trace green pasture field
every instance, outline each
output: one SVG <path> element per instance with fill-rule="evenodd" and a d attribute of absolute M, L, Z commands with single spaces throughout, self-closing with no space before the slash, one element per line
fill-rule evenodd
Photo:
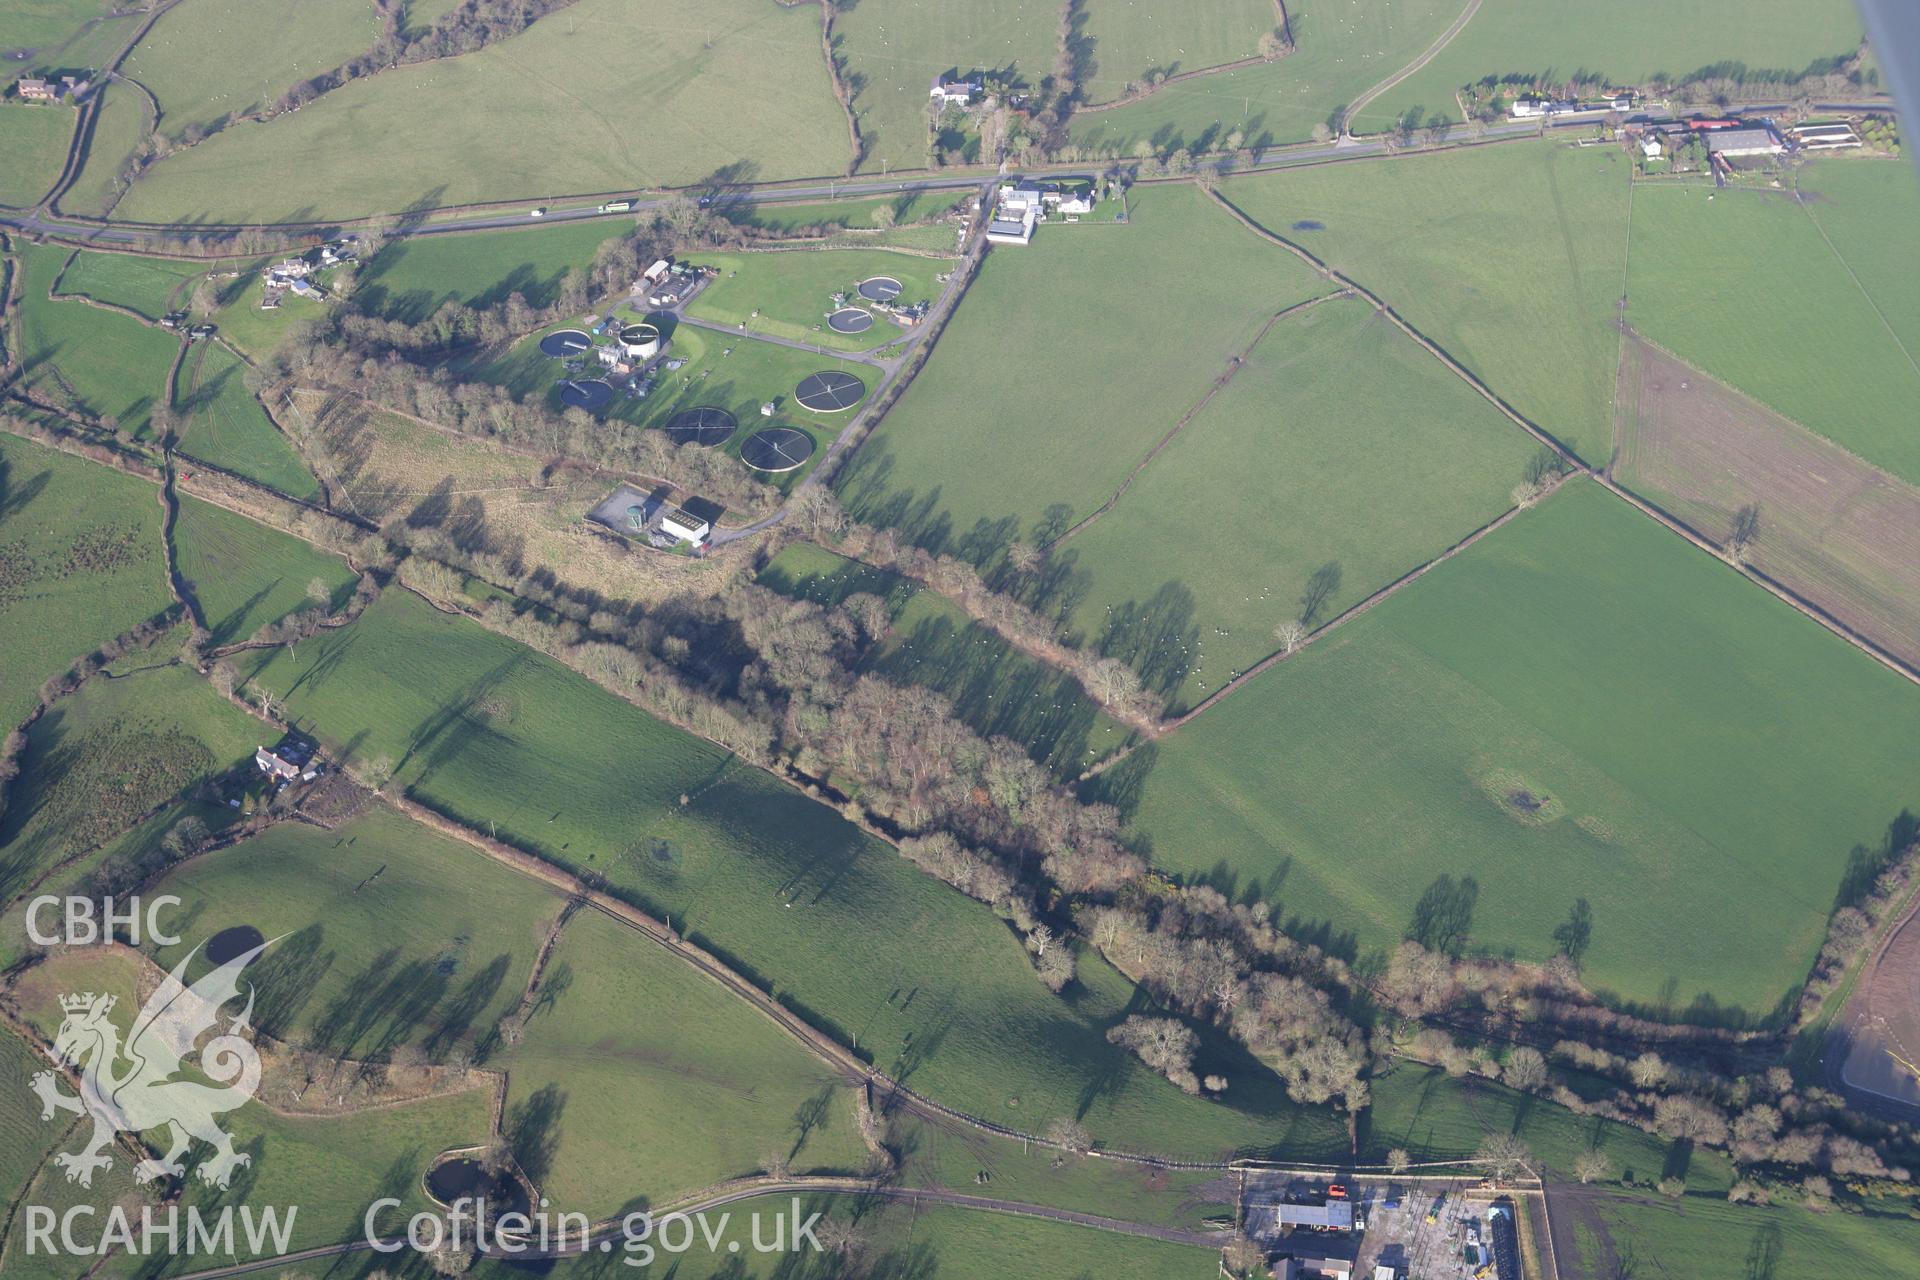
<path fill-rule="evenodd" d="M 70 251 L 52 246 L 20 245 L 21 289 L 16 332 L 24 386 L 38 398 L 57 405 L 68 402 L 99 417 L 113 416 L 125 433 L 144 436 L 152 403 L 165 394 L 166 380 L 180 340 L 170 333 L 77 300 L 49 300 L 48 291 Z"/>
<path fill-rule="evenodd" d="M 1090 642 L 1129 659 L 1182 709 L 1276 649 L 1275 625 L 1301 617 L 1309 578 L 1328 565 L 1338 566 L 1338 584 L 1311 617 L 1316 626 L 1431 558 L 1508 508 L 1509 495 L 1539 445 L 1362 300 L 1332 301 L 1279 321 L 1228 385 L 1138 477 L 1114 509 L 1053 552 L 1052 563 L 1074 581 L 1072 625 Z M 1206 517 L 1189 520 L 1197 501 Z"/>
<path fill-rule="evenodd" d="M 1791 1201 L 1767 1206 L 1734 1205 L 1717 1196 L 1690 1193 L 1678 1202 L 1642 1191 L 1596 1197 L 1591 1206 L 1611 1236 L 1611 1252 L 1584 1223 L 1578 1234 L 1579 1259 L 1562 1258 L 1563 1268 L 1577 1262 L 1583 1274 L 1614 1274 L 1620 1258 L 1653 1274 L 1684 1274 L 1704 1280 L 1746 1280 L 1758 1276 L 1796 1277 L 1829 1274 L 1898 1274 L 1920 1250 L 1920 1224 L 1908 1213 L 1908 1199 L 1861 1202 L 1862 1212 L 1815 1212 Z"/>
<path fill-rule="evenodd" d="M 1050 995 L 1035 976 L 1018 938 L 986 909 L 926 876 L 828 809 L 479 625 L 437 613 L 410 595 L 388 592 L 354 624 L 265 659 L 256 680 L 333 751 L 395 760 L 397 782 L 418 800 L 561 864 L 600 873 L 618 891 L 659 914 L 895 1076 L 949 1104 L 1009 1125 L 1038 1128 L 1057 1116 L 1079 1113 L 1096 1136 L 1114 1147 L 1200 1153 L 1246 1148 L 1328 1153 L 1345 1148 L 1345 1130 L 1331 1110 L 1297 1108 L 1285 1100 L 1276 1080 L 1241 1048 L 1206 1032 L 1200 1067 L 1228 1076 L 1232 1088 L 1221 1103 L 1188 1097 L 1106 1042 L 1105 1031 L 1146 997 L 1096 958 L 1083 956 L 1071 1000 Z"/>
<path fill-rule="evenodd" d="M 105 0 L 14 0 L 0 16 L 0 52 L 57 45 L 71 38 L 82 25 L 92 19 L 103 17 L 113 6 Z"/>
<path fill-rule="evenodd" d="M 1700 1016 L 1766 1016 L 1808 971 L 1854 846 L 1875 843 L 1920 787 L 1911 770 L 1887 765 L 1920 757 L 1920 715 L 1906 683 L 1596 487 L 1580 480 L 1397 596 L 1279 666 L 1165 741 L 1131 773 L 1136 831 L 1166 869 L 1275 903 L 1285 919 L 1321 925 L 1362 952 L 1393 946 L 1406 931 L 1436 939 L 1467 932 L 1473 949 L 1542 960 L 1578 897 L 1591 903 L 1591 944 L 1581 964 L 1585 983 L 1618 999 Z"/>
<path fill-rule="evenodd" d="M 684 1252 L 670 1252 L 653 1243 L 651 1255 L 625 1250 L 617 1238 L 612 1253 L 595 1252 L 538 1266 L 555 1280 L 616 1280 L 624 1276 L 670 1276 L 674 1280 L 822 1280 L 858 1276 L 905 1280 L 988 1277 L 994 1280 L 1081 1280 L 1095 1276 L 1117 1280 L 1210 1280 L 1219 1275 L 1219 1252 L 1215 1248 L 1168 1242 L 1070 1224 L 963 1207 L 907 1203 L 858 1195 L 816 1193 L 802 1196 L 772 1195 L 740 1201 L 706 1213 L 701 1221 L 719 1242 L 711 1251 L 697 1226 Z M 853 1262 L 802 1243 L 800 1252 L 753 1250 L 751 1223 L 759 1221 L 763 1243 L 773 1240 L 776 1217 L 791 1228 L 796 1211 L 803 1222 L 816 1213 L 850 1224 L 859 1243 Z M 481 1259 L 468 1274 L 474 1280 L 515 1280 L 526 1275 L 526 1266 Z M 344 1280 L 372 1280 L 370 1264 L 351 1254 L 332 1274 Z M 260 1274 L 271 1280 L 303 1280 L 305 1269 Z M 996 1188 L 967 1186 L 968 1195 L 998 1196 Z M 824 1240 L 828 1232 L 817 1223 L 815 1229 Z M 678 1245 L 678 1226 L 668 1236 Z"/>
<path fill-rule="evenodd" d="M 459 6 L 461 0 L 409 0 L 406 6 L 405 15 L 407 29 L 411 32 L 424 31 L 432 27 L 437 20 Z"/>
<path fill-rule="evenodd" d="M 1400 1059 L 1372 1080 L 1371 1105 L 1360 1121 L 1361 1159 L 1382 1164 L 1395 1146 L 1414 1152 L 1475 1152 L 1489 1135 L 1512 1133 L 1522 1138 L 1540 1165 L 1562 1180 L 1571 1180 L 1576 1159 L 1586 1149 L 1599 1149 L 1613 1164 L 1607 1183 L 1631 1178 L 1643 1184 L 1658 1180 L 1678 1156 L 1669 1140 L 1619 1122 L 1585 1116 L 1478 1076 L 1450 1077 L 1443 1069 Z M 1702 1149 L 1687 1153 L 1686 1174 L 1693 1190 L 1724 1193 L 1734 1178 L 1731 1164 L 1721 1152 Z"/>
<path fill-rule="evenodd" d="M 161 540 L 161 512 L 155 487 L 109 469 L 43 448 L 14 436 L 0 433 L 0 726 L 15 728 L 37 702 L 37 687 L 94 648 L 169 607 Z"/>
<path fill-rule="evenodd" d="M 263 295 L 260 270 L 249 268 L 235 279 L 222 282 L 218 295 L 219 306 L 213 317 L 221 338 L 258 360 L 272 353 L 299 324 L 324 318 L 328 304 L 288 293 L 282 296 L 279 307 L 273 310 L 261 310 L 260 303 Z"/>
<path fill-rule="evenodd" d="M 923 545 L 986 561 L 1017 537 L 1053 536 L 1109 498 L 1143 456 L 1194 404 L 1276 311 L 1331 289 L 1293 256 L 1256 238 L 1193 186 L 1171 185 L 1135 189 L 1129 224 L 1041 227 L 1030 246 L 994 249 L 920 374 L 835 482 L 843 503 L 864 522 L 894 526 Z"/>
<path fill-rule="evenodd" d="M 181 1200 L 210 1214 L 226 1203 L 296 1210 L 288 1248 L 295 1249 L 359 1238 L 368 1204 L 385 1195 L 401 1200 L 396 1217 L 428 1208 L 420 1177 L 434 1156 L 447 1149 L 484 1142 L 489 1130 L 490 1091 L 476 1088 L 378 1110 L 321 1117 L 281 1115 L 256 1100 L 221 1116 L 221 1125 L 233 1135 L 235 1148 L 254 1157 L 223 1193 L 190 1176 Z M 27 1021 L 49 1037 L 60 1023 L 56 994 L 80 990 L 107 991 L 119 996 L 122 1009 L 138 1009 L 135 966 L 129 953 L 79 950 L 55 956 L 20 980 L 14 988 Z M 94 1204 L 98 1215 L 86 1226 L 103 1227 L 105 1210 L 123 1190 L 128 1159 L 116 1152 L 115 1166 L 89 1190 L 68 1184 L 60 1169 L 45 1168 L 31 1193 L 31 1202 L 62 1207 L 67 1203 Z M 102 1272 L 113 1277 L 182 1273 L 204 1268 L 205 1261 L 182 1250 L 169 1256 L 162 1247 L 159 1259 L 118 1254 Z M 72 1257 L 26 1257 L 23 1233 L 12 1234 L 3 1264 L 8 1276 L 73 1275 Z M 235 1225 L 234 1250 L 242 1258 L 252 1256 L 239 1224 Z M 116 1025 L 129 1026 L 132 1015 L 115 1012 Z"/>
<path fill-rule="evenodd" d="M 9 1204 L 16 1203 L 38 1171 L 41 1164 L 59 1140 L 65 1125 L 40 1120 L 40 1101 L 25 1089 L 14 1089 L 0 1100 L 0 1196 Z M 10 1030 L 0 1030 L 0 1070 L 9 1079 L 25 1082 L 49 1064 L 34 1047 Z"/>
<path fill-rule="evenodd" d="M 1202 0 L 1152 14 L 1143 0 L 1090 0 L 1082 36 L 1090 40 L 1090 67 L 1081 68 L 1082 90 L 1089 102 L 1109 101 L 1120 96 L 1130 81 L 1143 81 L 1149 70 L 1175 74 L 1223 64 L 1256 55 L 1262 35 L 1278 28 L 1278 14 L 1271 0 Z"/>
<path fill-rule="evenodd" d="M 1714 192 L 1696 185 L 1643 184 L 1634 193 L 1628 319 L 1648 338 L 1877 466 L 1913 483 L 1920 483 L 1920 431 L 1915 428 L 1915 405 L 1920 402 L 1920 297 L 1911 273 L 1894 265 L 1918 241 L 1909 224 L 1920 216 L 1920 186 L 1906 162 L 1850 159 L 1815 162 L 1810 174 L 1828 188 L 1798 204 L 1788 190 L 1736 189 Z"/>
<path fill-rule="evenodd" d="M 347 602 L 357 579 L 346 562 L 292 536 L 193 497 L 182 495 L 173 533 L 179 570 L 198 602 L 216 645 L 244 641 L 260 628 L 297 611 L 319 606 L 331 611 Z M 326 589 L 318 600 L 308 590 L 317 579 Z"/>
<path fill-rule="evenodd" d="M 259 1008 L 270 1031 L 356 1058 L 416 1043 L 435 1061 L 460 1048 L 510 1077 L 508 1112 L 559 1100 L 536 1179 L 558 1209 L 609 1215 L 640 1194 L 657 1200 L 757 1170 L 776 1149 L 799 1169 L 856 1170 L 866 1155 L 853 1125 L 851 1093 L 811 1054 L 751 1008 L 642 936 L 589 909 L 570 920 L 544 971 L 541 997 L 519 1045 L 502 1045 L 493 1029 L 519 1002 L 538 949 L 563 906 L 555 891 L 378 806 L 333 833 L 285 823 L 233 849 L 190 863 L 164 883 L 193 923 L 180 946 L 156 957 L 168 968 L 203 938 L 234 925 L 251 925 L 269 937 L 289 935 L 259 962 Z"/>
<path fill-rule="evenodd" d="M 1612 399 L 1618 351 L 1615 311 L 1625 283 L 1629 166 L 1625 156 L 1610 148 L 1579 149 L 1553 142 L 1522 141 L 1451 153 L 1339 164 L 1232 180 L 1221 187 L 1225 196 L 1265 228 L 1291 240 L 1374 292 L 1409 323 L 1450 354 L 1519 412 L 1594 463 L 1605 461 L 1613 439 Z"/>
<path fill-rule="evenodd" d="M 760 203 L 728 205 L 720 210 L 734 224 L 784 231 L 796 231 L 815 227 L 876 228 L 875 212 L 884 207 L 890 209 L 893 223 L 906 224 L 943 214 L 968 193 L 956 189 L 943 191 L 938 190 L 867 199 L 822 200 L 782 204 Z"/>
<path fill-rule="evenodd" d="M 154 666 L 174 656 L 171 643 L 164 647 L 147 653 L 141 666 L 114 679 L 96 677 L 42 718 L 30 733 L 21 778 L 12 784 L 8 811 L 0 820 L 0 902 L 10 902 L 46 873 L 112 844 L 133 851 L 121 838 L 147 814 L 180 803 L 212 828 L 222 824 L 228 811 L 216 805 L 188 801 L 199 782 L 249 756 L 265 731 L 191 672 L 179 666 Z M 16 939 L 17 914 L 9 913 L 8 943 Z M 139 839 L 157 841 L 164 831 L 141 831 Z"/>
<path fill-rule="evenodd" d="M 7 102 L 0 104 L 0 206 L 31 207 L 44 196 L 61 175 L 77 115 L 67 107 Z"/>
<path fill-rule="evenodd" d="M 188 0 L 161 17 L 127 59 L 122 69 L 154 94 L 162 109 L 162 131 L 177 139 L 190 127 L 209 129 L 223 121 L 267 109 L 292 85 L 335 68 L 372 47 L 381 30 L 377 14 L 361 0 Z"/>
<path fill-rule="evenodd" d="M 1802 207 L 1828 238 L 1908 351 L 1920 348 L 1920 289 L 1914 289 L 1904 266 L 1920 257 L 1920 185 L 1910 164 L 1859 155 L 1846 164 L 1837 156 L 1799 168 L 1794 180 L 1803 197 Z"/>
<path fill-rule="evenodd" d="M 546 972 L 546 990 L 554 1000 L 532 1019 L 524 1042 L 504 1057 L 515 1099 L 528 1099 L 550 1089 L 564 1098 L 550 1171 L 540 1187 L 560 1208 L 582 1210 L 599 1219 L 645 1200 L 657 1201 L 764 1169 L 771 1154 L 786 1157 L 798 1171 L 858 1172 L 868 1155 L 855 1127 L 852 1089 L 815 1056 L 746 1003 L 638 933 L 589 910 L 568 923 Z"/>
<path fill-rule="evenodd" d="M 191 294 L 191 282 L 204 274 L 205 265 L 128 254 L 78 252 L 60 277 L 57 296 L 79 295 L 128 308 L 156 322 L 172 310 L 184 309 Z"/>
<path fill-rule="evenodd" d="M 102 218 L 112 212 L 121 194 L 114 185 L 120 168 L 149 135 L 152 123 L 147 100 L 129 85 L 108 84 L 94 89 L 97 104 L 86 146 L 86 160 L 72 184 L 54 205 L 60 212 Z"/>
<path fill-rule="evenodd" d="M 860 378 L 870 394 L 878 384 L 881 371 L 870 365 L 833 358 L 772 343 L 683 325 L 666 326 L 671 337 L 667 357 L 687 362 L 677 372 L 658 367 L 656 388 L 646 399 L 633 399 L 620 392 L 602 414 L 641 429 L 662 424 L 679 410 L 712 405 L 732 412 L 740 425 L 723 449 L 736 457 L 743 441 L 765 425 L 792 426 L 809 432 L 817 443 L 808 464 L 789 473 L 760 477 L 786 491 L 816 465 L 826 446 L 859 408 L 836 414 L 812 414 L 793 401 L 793 390 L 804 377 L 819 370 L 838 369 Z M 576 320 L 548 326 L 520 341 L 502 355 L 467 370 L 475 377 L 507 386 L 518 396 L 544 395 L 552 408 L 561 408 L 559 384 L 565 375 L 563 364 L 539 352 L 539 339 L 554 330 L 581 327 Z M 773 419 L 762 418 L 759 407 L 770 400 L 778 406 Z M 591 363 L 583 376 L 598 375 L 601 367 Z M 620 310 L 638 320 L 642 313 L 623 306 Z"/>
<path fill-rule="evenodd" d="M 1011 646 L 994 632 L 971 621 L 957 606 L 889 571 L 860 564 L 812 543 L 798 542 L 783 549 L 759 575 L 759 583 L 791 596 L 830 605 L 862 591 L 885 598 L 893 614 L 893 634 L 870 653 L 864 669 L 897 682 L 911 682 L 937 690 L 952 701 L 956 713 L 980 734 L 1008 736 L 1065 779 L 1073 776 L 1128 741 L 1127 731 L 1100 710 L 1075 681 Z"/>
<path fill-rule="evenodd" d="M 659 0 L 640 23 L 624 0 L 583 0 L 520 34 L 471 54 L 399 67 L 353 81 L 295 113 L 229 130 L 153 166 L 117 212 L 137 220 L 303 220 L 508 199 L 538 204 L 559 192 L 615 191 L 649 184 L 692 185 L 725 168 L 736 182 L 842 173 L 849 157 L 846 130 L 820 49 L 819 14 L 813 7 L 783 8 L 751 0 Z"/>
<path fill-rule="evenodd" d="M 824 322 L 834 293 L 848 294 L 846 306 L 862 306 L 854 286 L 872 276 L 890 276 L 904 285 L 897 303 L 902 306 L 937 299 L 943 287 L 934 277 L 955 266 L 953 261 L 882 251 L 822 250 L 767 253 L 700 255 L 700 265 L 713 267 L 721 273 L 688 306 L 687 315 L 752 332 L 843 350 L 864 351 L 888 344 L 908 332 L 885 314 L 867 307 L 875 322 L 863 334 L 845 335 L 832 331 Z"/>
<path fill-rule="evenodd" d="M 927 168 L 929 88 L 935 76 L 997 71 L 1026 86 L 1037 86 L 1052 70 L 1061 7 L 1045 0 L 997 0 L 990 6 L 978 3 L 942 4 L 919 0 L 863 0 L 856 6 L 845 6 L 835 15 L 834 30 L 865 148 L 861 172 Z"/>
<path fill-rule="evenodd" d="M 190 951 L 227 928 L 250 926 L 276 942 L 249 971 L 257 991 L 256 1022 L 272 1036 L 358 1058 L 412 1044 L 436 1062 L 459 1050 L 487 1059 L 475 1046 L 489 1042 L 496 1051 L 495 1024 L 518 1005 L 542 941 L 562 910 L 562 895 L 376 803 L 332 832 L 300 822 L 281 822 L 235 846 L 195 858 L 172 871 L 157 889 L 180 897 L 176 923 L 181 945 L 158 950 L 154 958 L 169 970 Z"/>
<path fill-rule="evenodd" d="M 957 226 L 946 222 L 935 222 L 884 229 L 846 230 L 829 233 L 822 241 L 823 246 L 830 248 L 875 249 L 888 248 L 944 256 L 954 256 L 960 244 Z"/>
<path fill-rule="evenodd" d="M 1479 11 L 1434 60 L 1371 103 L 1354 126 L 1356 132 L 1381 132 L 1410 112 L 1461 119 L 1455 91 L 1484 77 L 1550 84 L 1579 73 L 1633 87 L 1660 78 L 1682 78 L 1720 64 L 1744 65 L 1753 74 L 1774 70 L 1797 74 L 1819 60 L 1850 55 L 1861 41 L 1862 23 L 1849 0 L 1633 0 L 1601 7 L 1542 5 L 1529 0 L 1485 0 Z"/>
<path fill-rule="evenodd" d="M 1233 1214 L 1237 1176 L 1218 1170 L 1167 1170 L 1093 1158 L 1061 1159 L 1058 1151 L 956 1125 L 937 1125 L 903 1110 L 890 1117 L 887 1145 L 900 1152 L 902 1185 L 950 1190 L 1189 1230 L 1205 1230 L 1207 1217 Z M 980 1173 L 989 1175 L 985 1185 L 976 1180 Z"/>
<path fill-rule="evenodd" d="M 307 500 L 320 495 L 320 486 L 291 443 L 272 422 L 243 379 L 247 366 L 216 342 L 202 342 L 188 353 L 175 388 L 175 408 L 180 418 L 179 447 L 180 455 L 230 470 L 293 497 Z"/>
<path fill-rule="evenodd" d="M 518 291 L 534 307 L 551 306 L 569 269 L 587 269 L 600 245 L 632 229 L 626 219 L 565 222 L 523 229 L 417 236 L 391 241 L 361 269 L 352 301 L 356 310 L 418 324 L 451 299 L 473 307 L 492 306 Z"/>
<path fill-rule="evenodd" d="M 1369 4 L 1293 13 L 1296 51 L 1282 59 L 1167 85 L 1142 101 L 1110 110 L 1077 114 L 1069 126 L 1074 143 L 1104 156 L 1133 157 L 1144 146 L 1161 155 L 1182 147 L 1195 151 L 1221 148 L 1230 132 L 1240 132 L 1244 145 L 1259 147 L 1308 140 L 1315 125 L 1325 125 L 1332 113 L 1418 56 L 1458 14 L 1460 7 L 1431 0 L 1374 0 Z M 1095 62 L 1105 62 L 1096 43 Z"/>

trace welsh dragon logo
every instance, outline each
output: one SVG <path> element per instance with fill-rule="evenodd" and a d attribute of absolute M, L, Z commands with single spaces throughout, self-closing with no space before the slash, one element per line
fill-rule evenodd
<path fill-rule="evenodd" d="M 166 1175 L 185 1176 L 182 1156 L 195 1138 L 215 1148 L 212 1156 L 198 1164 L 198 1176 L 207 1183 L 225 1190 L 237 1170 L 252 1159 L 238 1151 L 214 1117 L 238 1108 L 254 1095 L 262 1075 L 258 1050 L 242 1035 L 253 1010 L 253 988 L 248 984 L 246 1008 L 199 1051 L 198 1072 L 216 1082 L 210 1085 L 186 1076 L 181 1067 L 202 1036 L 215 1028 L 222 1006 L 239 995 L 239 974 L 270 942 L 265 942 L 215 968 L 189 987 L 182 979 L 198 948 L 175 967 L 140 1010 L 123 1045 L 119 1029 L 108 1019 L 117 998 L 90 992 L 61 996 L 63 1019 L 52 1048 L 57 1061 L 80 1072 L 78 1096 L 62 1093 L 55 1070 L 36 1072 L 30 1086 L 43 1102 L 42 1121 L 52 1119 L 60 1111 L 92 1118 L 92 1135 L 80 1150 L 54 1156 L 69 1180 L 88 1187 L 96 1170 L 112 1167 L 108 1149 L 117 1133 L 171 1128 L 171 1145 L 161 1158 L 141 1160 L 135 1169 L 135 1179 L 144 1183 Z"/>

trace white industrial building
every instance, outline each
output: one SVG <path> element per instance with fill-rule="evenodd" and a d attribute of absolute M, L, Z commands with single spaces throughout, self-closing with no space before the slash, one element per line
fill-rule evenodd
<path fill-rule="evenodd" d="M 620 331 L 620 350 L 629 361 L 647 361 L 658 355 L 663 348 L 664 340 L 657 326 L 646 323 L 627 325 Z"/>
<path fill-rule="evenodd" d="M 662 532 L 697 546 L 704 545 L 711 532 L 711 523 L 688 512 L 682 507 L 675 506 L 662 515 L 660 525 Z"/>

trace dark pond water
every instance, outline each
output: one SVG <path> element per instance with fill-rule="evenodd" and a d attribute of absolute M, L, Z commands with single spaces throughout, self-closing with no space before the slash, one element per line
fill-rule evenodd
<path fill-rule="evenodd" d="M 205 953 L 208 960 L 215 964 L 223 964 L 259 946 L 264 940 L 263 934 L 255 927 L 248 925 L 238 925 L 226 929 L 215 935 L 207 942 Z"/>
<path fill-rule="evenodd" d="M 531 1208 L 526 1190 L 517 1179 L 507 1174 L 489 1175 L 479 1161 L 467 1158 L 456 1158 L 442 1163 L 429 1171 L 426 1178 L 427 1189 L 434 1198 L 446 1204 L 483 1197 L 492 1216 L 508 1212 L 527 1213 Z"/>

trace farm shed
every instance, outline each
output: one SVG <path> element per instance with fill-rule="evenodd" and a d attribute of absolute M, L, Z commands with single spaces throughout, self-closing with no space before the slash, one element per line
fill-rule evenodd
<path fill-rule="evenodd" d="M 1780 154 L 1785 148 L 1779 137 L 1769 126 L 1753 126 L 1709 131 L 1705 135 L 1708 150 L 1715 155 L 1733 157 Z"/>
<path fill-rule="evenodd" d="M 1343 1200 L 1330 1200 L 1322 1204 L 1279 1204 L 1274 1206 L 1277 1224 L 1281 1229 L 1306 1228 L 1322 1230 L 1347 1231 L 1353 1229 L 1353 1210 L 1350 1202 Z"/>

